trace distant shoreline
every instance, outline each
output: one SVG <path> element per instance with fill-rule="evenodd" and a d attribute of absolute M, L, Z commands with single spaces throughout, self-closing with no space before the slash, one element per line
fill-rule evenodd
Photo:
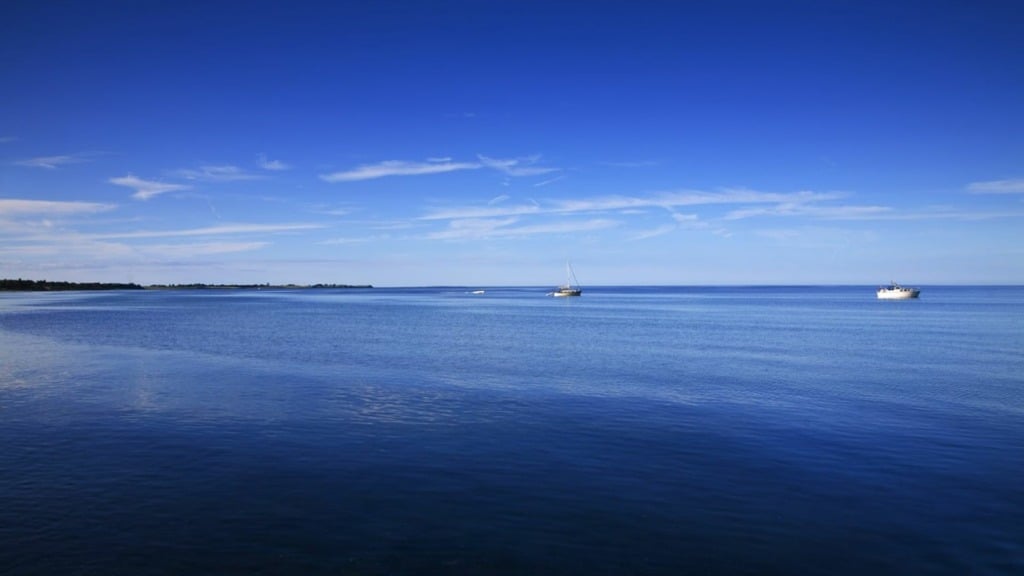
<path fill-rule="evenodd" d="M 123 290 L 173 290 L 216 289 L 220 290 L 243 289 L 255 290 L 288 289 L 373 289 L 373 285 L 326 284 L 304 285 L 288 284 L 284 285 L 262 284 L 207 284 L 203 283 L 183 284 L 159 284 L 145 286 L 133 283 L 68 282 L 58 281 L 11 279 L 0 279 L 0 291 L 34 292 L 57 291 Z"/>
<path fill-rule="evenodd" d="M 200 284 L 177 284 L 167 285 L 159 284 L 146 286 L 145 289 L 156 290 L 206 289 L 245 289 L 254 290 L 293 289 L 371 289 L 374 285 L 324 284 L 303 285 L 293 284 Z"/>

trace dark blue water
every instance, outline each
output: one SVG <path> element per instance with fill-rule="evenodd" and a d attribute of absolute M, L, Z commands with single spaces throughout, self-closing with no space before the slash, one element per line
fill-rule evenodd
<path fill-rule="evenodd" d="M 926 287 L 919 301 L 876 302 L 872 287 L 774 288 L 591 288 L 580 299 L 546 299 L 543 289 L 492 289 L 475 296 L 462 289 L 267 291 L 191 291 L 0 295 L 0 574 L 1024 574 L 1024 288 Z"/>

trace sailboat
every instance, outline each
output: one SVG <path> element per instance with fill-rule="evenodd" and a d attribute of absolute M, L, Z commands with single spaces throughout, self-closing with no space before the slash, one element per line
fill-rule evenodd
<path fill-rule="evenodd" d="M 577 297 L 581 295 L 582 291 L 575 276 L 574 271 L 570 263 L 566 262 L 566 266 L 567 280 L 566 284 L 555 289 L 550 295 L 556 297 Z"/>

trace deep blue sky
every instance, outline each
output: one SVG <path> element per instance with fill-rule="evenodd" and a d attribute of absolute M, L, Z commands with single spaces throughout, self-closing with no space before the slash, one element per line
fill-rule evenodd
<path fill-rule="evenodd" d="M 377 285 L 546 285 L 561 282 L 565 260 L 572 260 L 583 284 L 951 283 L 1024 283 L 1024 11 L 1017 2 L 633 2 L 466 1 L 418 2 L 7 2 L 0 14 L 0 276 L 79 281 L 369 283 Z"/>

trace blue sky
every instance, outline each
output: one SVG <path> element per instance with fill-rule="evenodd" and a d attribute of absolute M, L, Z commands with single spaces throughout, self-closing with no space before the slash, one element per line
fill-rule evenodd
<path fill-rule="evenodd" d="M 379 286 L 438 285 L 552 285 L 563 281 L 565 260 L 571 260 L 582 284 L 849 284 L 1024 283 L 1024 12 L 1017 2 L 696 1 L 692 2 L 440 0 L 428 2 L 295 2 L 15 1 L 0 10 L 0 277 L 149 283 L 369 283 Z"/>

